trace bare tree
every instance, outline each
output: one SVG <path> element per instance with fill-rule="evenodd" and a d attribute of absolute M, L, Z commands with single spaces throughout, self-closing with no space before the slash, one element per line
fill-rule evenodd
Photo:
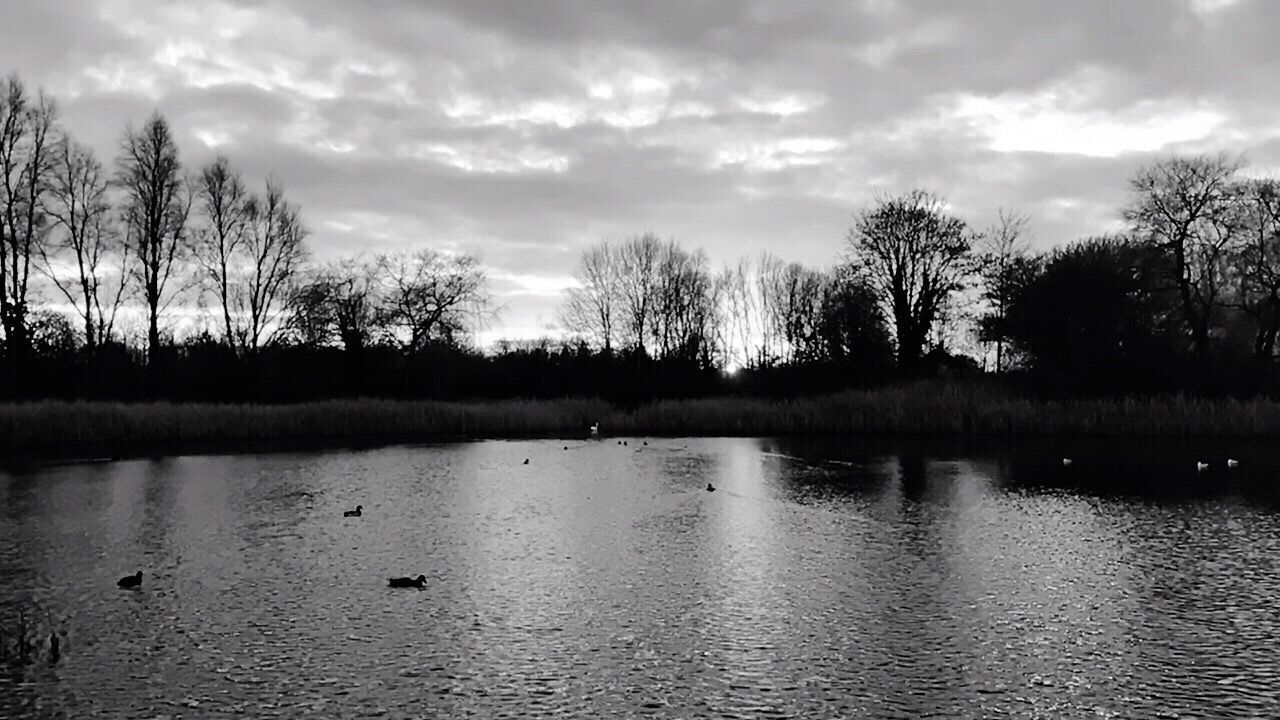
<path fill-rule="evenodd" d="M 64 135 L 57 144 L 51 176 L 49 212 L 61 230 L 57 240 L 41 246 L 41 270 L 76 310 L 83 325 L 85 345 L 90 350 L 112 339 L 116 316 L 127 288 L 128 258 L 122 237 L 113 223 L 107 180 L 101 164 L 88 147 L 76 143 Z M 74 264 L 74 272 L 67 272 L 64 267 Z"/>
<path fill-rule="evenodd" d="M 756 297 L 751 291 L 751 265 L 748 259 L 743 258 L 733 265 L 726 264 L 716 276 L 717 294 L 720 306 L 722 341 L 726 364 L 733 368 L 749 366 L 753 361 L 752 347 L 755 342 L 753 323 L 756 316 Z"/>
<path fill-rule="evenodd" d="M 626 240 L 618 248 L 618 258 L 620 277 L 620 295 L 622 303 L 624 338 L 628 345 L 643 354 L 646 350 L 645 341 L 651 332 L 652 307 L 662 244 L 655 234 L 646 233 Z"/>
<path fill-rule="evenodd" d="M 1253 346 L 1255 359 L 1263 363 L 1273 360 L 1277 339 L 1280 334 L 1280 180 L 1266 179 L 1243 182 L 1238 188 L 1243 236 L 1242 247 L 1239 254 L 1240 304 L 1258 325 Z"/>
<path fill-rule="evenodd" d="M 0 82 L 0 323 L 5 335 L 5 344 L 15 355 L 26 355 L 31 348 L 27 324 L 30 273 L 33 257 L 38 257 L 50 225 L 46 211 L 46 203 L 52 166 L 53 138 L 50 134 L 54 126 L 56 111 L 53 101 L 40 91 L 34 99 L 29 96 L 23 83 L 15 74 Z"/>
<path fill-rule="evenodd" d="M 195 233 L 195 256 L 219 304 L 222 313 L 224 340 L 234 349 L 242 338 L 232 314 L 238 303 L 236 283 L 236 261 L 240 247 L 244 241 L 249 220 L 251 198 L 239 175 L 225 156 L 218 156 L 201 170 L 197 180 L 196 195 L 202 209 L 205 222 Z"/>
<path fill-rule="evenodd" d="M 711 366 L 718 352 L 716 337 L 718 332 L 716 287 L 709 271 L 709 264 L 704 251 L 687 252 L 672 241 L 660 247 L 656 269 L 656 274 L 652 287 L 653 297 L 649 304 L 652 319 L 649 323 L 655 353 L 660 357 L 677 358 L 697 363 L 705 367 Z"/>
<path fill-rule="evenodd" d="M 784 265 L 769 288 L 774 332 L 782 341 L 785 348 L 783 358 L 785 362 L 811 362 L 821 359 L 825 354 L 821 337 L 822 303 L 829 280 L 823 273 L 805 267 L 797 263 Z"/>
<path fill-rule="evenodd" d="M 1210 326 L 1221 307 L 1227 284 L 1228 260 L 1240 236 L 1239 221 L 1232 179 L 1242 163 L 1225 155 L 1165 158 L 1141 169 L 1130 182 L 1133 197 L 1123 216 L 1132 223 L 1136 236 L 1159 250 L 1168 257 L 1180 299 L 1185 322 L 1202 374 L 1208 371 L 1210 362 Z"/>
<path fill-rule="evenodd" d="M 282 187 L 269 178 L 264 196 L 251 199 L 248 204 L 247 221 L 248 230 L 243 245 L 245 263 L 238 308 L 245 324 L 240 339 L 241 349 L 253 353 L 280 328 L 279 321 L 306 255 L 305 239 L 308 233 L 301 222 L 298 208 L 284 198 Z"/>
<path fill-rule="evenodd" d="M 485 313 L 488 307 L 486 288 L 486 275 L 477 258 L 471 255 L 451 255 L 424 248 L 411 254 L 389 254 L 381 256 L 377 263 L 378 280 L 382 285 L 379 319 L 391 338 L 407 354 L 418 352 L 433 342 L 455 343 L 459 334 Z"/>
<path fill-rule="evenodd" d="M 293 342 L 312 347 L 340 344 L 349 355 L 359 355 L 377 336 L 380 297 L 376 279 L 377 265 L 361 258 L 346 258 L 309 272 L 307 278 L 301 278 L 290 294 L 282 323 L 283 331 Z"/>
<path fill-rule="evenodd" d="M 565 303 L 561 310 L 561 320 L 570 331 L 580 333 L 593 340 L 606 352 L 612 351 L 618 331 L 617 327 L 621 320 L 621 290 L 620 263 L 617 248 L 606 240 L 590 248 L 584 252 L 574 273 L 578 286 L 567 291 Z"/>
<path fill-rule="evenodd" d="M 126 130 L 118 165 L 117 181 L 125 192 L 124 215 L 130 237 L 130 249 L 135 257 L 134 272 L 148 310 L 148 359 L 154 366 L 161 343 L 159 328 L 160 317 L 173 298 L 171 283 L 178 261 L 189 252 L 189 239 L 186 226 L 192 201 L 191 186 L 183 177 L 177 148 L 166 120 L 155 112 L 138 131 Z"/>
<path fill-rule="evenodd" d="M 982 296 L 989 308 L 985 316 L 979 322 L 985 327 L 998 327 L 1004 323 L 1014 294 L 1018 288 L 1020 279 L 1027 274 L 1023 271 L 1028 251 L 1027 236 L 1030 220 L 1026 215 L 1008 211 L 1002 208 L 994 225 L 982 236 L 980 249 L 977 254 L 978 272 L 983 281 Z M 998 332 L 990 335 L 996 346 L 996 373 L 1004 370 L 1005 340 L 1003 334 Z"/>
<path fill-rule="evenodd" d="M 784 338 L 778 330 L 783 324 L 779 301 L 786 265 L 782 260 L 766 252 L 758 258 L 754 279 L 753 295 L 756 299 L 757 321 L 757 328 L 759 332 L 759 345 L 755 365 L 760 366 L 768 366 L 783 359 L 787 354 Z"/>
<path fill-rule="evenodd" d="M 961 289 L 968 275 L 972 240 L 963 221 L 946 213 L 942 199 L 923 191 L 915 190 L 902 196 L 883 200 L 861 212 L 848 236 L 854 263 L 865 275 L 893 323 L 899 370 L 911 371 L 922 356 L 926 339 L 938 318 L 939 312 L 952 293 Z"/>

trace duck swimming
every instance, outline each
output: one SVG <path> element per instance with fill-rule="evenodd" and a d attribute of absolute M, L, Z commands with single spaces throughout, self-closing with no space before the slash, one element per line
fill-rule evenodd
<path fill-rule="evenodd" d="M 415 578 L 402 577 L 389 579 L 389 586 L 399 588 L 415 587 L 421 589 L 425 587 L 426 576 L 420 574 Z"/>
<path fill-rule="evenodd" d="M 362 517 L 362 505 L 357 505 L 355 510 L 344 511 L 344 517 Z"/>
<path fill-rule="evenodd" d="M 708 483 L 706 487 L 706 491 L 711 492 L 715 492 L 716 488 L 710 483 Z"/>
<path fill-rule="evenodd" d="M 123 577 L 116 582 L 119 588 L 135 588 L 140 586 L 143 573 L 139 570 L 136 574 Z"/>

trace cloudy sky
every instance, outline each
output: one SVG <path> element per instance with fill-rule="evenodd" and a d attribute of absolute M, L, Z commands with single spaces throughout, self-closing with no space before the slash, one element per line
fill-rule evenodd
<path fill-rule="evenodd" d="M 479 253 L 505 311 L 493 335 L 536 336 L 554 324 L 558 297 L 582 248 L 594 242 L 649 230 L 707 250 L 715 263 L 767 250 L 787 259 L 825 266 L 838 257 L 852 212 L 876 196 L 919 186 L 943 194 L 967 221 L 984 226 L 1002 205 L 1031 215 L 1037 245 L 1046 247 L 1114 227 L 1128 174 L 1158 153 L 1220 150 L 1244 153 L 1256 172 L 1280 171 L 1280 2 L 1239 0 L 1041 2 L 685 0 L 510 2 L 481 1 L 218 0 L 0 0 L 0 66 L 55 95 L 71 133 L 112 159 L 123 128 L 158 109 L 172 121 L 186 162 L 195 165 L 224 152 L 255 181 L 273 172 L 303 207 L 316 257 L 427 245 Z"/>

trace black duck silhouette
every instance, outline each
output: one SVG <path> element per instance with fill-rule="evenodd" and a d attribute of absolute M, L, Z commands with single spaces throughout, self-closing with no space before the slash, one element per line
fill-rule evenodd
<path fill-rule="evenodd" d="M 143 572 L 139 571 L 136 574 L 123 577 L 116 582 L 119 588 L 138 588 L 141 584 Z"/>
<path fill-rule="evenodd" d="M 389 579 L 389 586 L 399 588 L 414 587 L 420 589 L 424 588 L 426 579 L 425 576 L 420 574 L 415 578 L 401 577 Z"/>
<path fill-rule="evenodd" d="M 708 483 L 705 489 L 709 492 L 713 492 L 717 489 L 710 483 Z"/>
<path fill-rule="evenodd" d="M 344 511 L 344 517 L 361 517 L 363 505 L 357 505 L 355 510 Z"/>

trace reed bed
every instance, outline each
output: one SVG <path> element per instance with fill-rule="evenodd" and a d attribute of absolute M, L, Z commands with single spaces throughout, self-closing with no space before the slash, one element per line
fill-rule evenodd
<path fill-rule="evenodd" d="M 1055 401 L 1017 397 L 989 387 L 931 382 L 784 400 L 735 397 L 657 401 L 628 411 L 599 400 L 519 400 L 484 402 L 448 402 L 359 399 L 284 405 L 239 405 L 38 401 L 0 405 L 0 452 L 17 453 L 178 444 L 215 444 L 241 441 L 330 443 L 458 437 L 568 436 L 585 434 L 587 426 L 599 421 L 603 434 L 706 435 L 773 435 L 817 433 L 972 435 L 1256 437 L 1280 434 L 1280 403 L 1267 399 L 1206 399 L 1177 396 Z"/>

